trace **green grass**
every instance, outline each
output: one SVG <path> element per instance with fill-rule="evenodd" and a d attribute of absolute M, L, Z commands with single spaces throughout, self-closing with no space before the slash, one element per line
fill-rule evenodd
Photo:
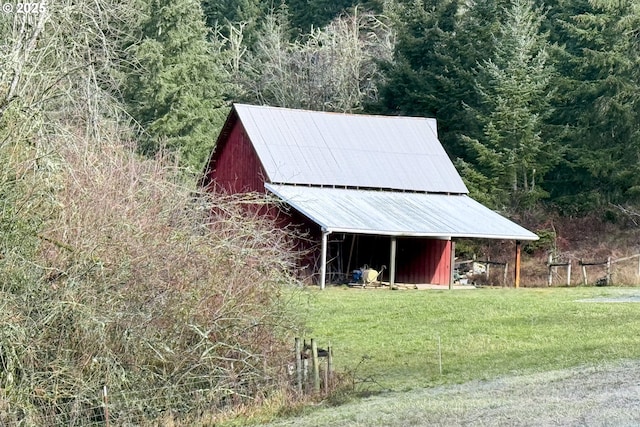
<path fill-rule="evenodd" d="M 595 303 L 577 301 L 581 299 L 627 295 L 640 296 L 640 289 L 624 288 L 481 289 L 456 291 L 360 290 L 341 288 L 329 288 L 323 291 L 309 291 L 304 307 L 309 328 L 307 338 L 315 338 L 321 346 L 332 344 L 336 368 L 354 381 L 357 391 L 395 390 L 400 391 L 502 376 L 547 371 L 582 365 L 592 365 L 616 360 L 640 358 L 640 303 Z M 442 375 L 440 371 L 440 353 L 442 362 Z"/>

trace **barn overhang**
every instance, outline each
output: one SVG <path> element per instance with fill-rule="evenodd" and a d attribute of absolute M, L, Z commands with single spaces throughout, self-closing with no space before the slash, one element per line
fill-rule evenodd
<path fill-rule="evenodd" d="M 407 237 L 423 237 L 435 239 L 470 238 L 512 240 L 537 240 L 538 236 L 526 229 L 463 194 L 443 194 L 385 191 L 265 184 L 269 191 L 320 226 L 324 232 L 334 233 L 371 234 L 384 236 Z"/>
<path fill-rule="evenodd" d="M 342 188 L 265 184 L 267 190 L 318 225 L 322 231 L 322 246 L 320 280 L 322 289 L 325 284 L 327 236 L 332 233 L 341 233 L 386 236 L 391 238 L 390 282 L 394 281 L 396 239 L 400 237 L 416 237 L 432 239 L 450 240 L 454 238 L 470 238 L 512 240 L 521 241 L 539 239 L 537 235 L 477 202 L 465 194 L 449 194 L 369 190 Z"/>

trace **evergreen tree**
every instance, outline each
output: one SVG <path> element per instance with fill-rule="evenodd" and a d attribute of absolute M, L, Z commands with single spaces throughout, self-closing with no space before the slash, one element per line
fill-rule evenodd
<path fill-rule="evenodd" d="M 545 120 L 550 114 L 551 80 L 554 72 L 548 62 L 546 35 L 538 33 L 544 16 L 539 9 L 535 9 L 531 0 L 514 0 L 513 5 L 507 12 L 505 22 L 500 26 L 495 43 L 496 49 L 495 56 L 481 64 L 478 79 L 478 90 L 488 108 L 488 113 L 481 113 L 480 121 L 484 124 L 482 138 L 468 140 L 476 154 L 479 170 L 495 181 L 497 201 L 516 207 L 522 203 L 526 206 L 533 204 L 543 195 L 538 180 L 551 168 L 556 160 L 552 154 L 551 144 L 543 135 Z"/>
<path fill-rule="evenodd" d="M 455 0 L 437 1 L 406 0 L 392 4 L 393 8 L 386 12 L 395 18 L 395 26 L 399 37 L 393 61 L 385 65 L 385 84 L 381 90 L 381 102 L 376 106 L 371 106 L 371 111 L 395 114 L 437 117 L 440 139 L 451 156 L 465 158 L 471 161 L 466 145 L 462 141 L 462 135 L 478 137 L 482 134 L 482 127 L 473 111 L 482 109 L 482 100 L 477 92 L 475 84 L 478 63 L 493 55 L 493 34 L 497 29 L 502 10 L 498 5 L 509 0 L 478 0 L 471 5 L 464 1 Z M 464 169 L 473 165 L 468 161 Z"/>
<path fill-rule="evenodd" d="M 640 202 L 640 117 L 637 107 L 640 100 L 640 51 L 637 38 L 640 27 L 639 5 L 632 1 L 591 0 L 589 5 L 563 23 L 567 36 L 567 55 L 563 58 L 567 66 L 562 68 L 563 96 L 557 98 L 559 114 L 556 118 L 556 123 L 563 126 L 567 150 L 567 161 L 554 170 L 551 178 L 556 182 L 552 194 L 556 203 L 563 209 L 571 212 L 582 211 L 610 203 Z"/>
<path fill-rule="evenodd" d="M 378 0 L 361 1 L 353 0 L 285 0 L 291 14 L 291 23 L 292 27 L 298 35 L 310 33 L 313 28 L 323 28 L 342 13 L 348 11 L 358 5 L 361 10 L 377 13 L 382 12 L 382 1 Z"/>
<path fill-rule="evenodd" d="M 212 148 L 226 113 L 222 96 L 224 86 L 223 71 L 217 57 L 218 52 L 207 38 L 207 30 L 199 3 L 194 0 L 149 0 L 147 16 L 141 27 L 141 42 L 130 48 L 133 69 L 129 71 L 125 89 L 125 96 L 131 116 L 141 125 L 140 150 L 143 154 L 152 155 L 164 147 L 178 153 L 183 164 L 199 171 Z"/>
<path fill-rule="evenodd" d="M 221 32 L 224 38 L 230 38 L 230 33 L 229 26 L 242 26 L 243 30 L 243 38 L 248 45 L 254 45 L 257 41 L 257 31 L 264 20 L 267 13 L 279 7 L 281 0 L 273 0 L 269 1 L 257 0 L 204 0 L 201 2 L 207 26 L 215 31 Z"/>

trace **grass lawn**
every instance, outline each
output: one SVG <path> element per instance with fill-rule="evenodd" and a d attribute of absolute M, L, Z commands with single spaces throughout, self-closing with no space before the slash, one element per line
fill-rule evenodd
<path fill-rule="evenodd" d="M 583 302 L 584 299 L 635 297 L 640 301 L 640 289 L 606 287 L 522 289 L 426 290 L 365 290 L 334 287 L 321 291 L 315 290 L 305 291 L 302 304 L 309 328 L 306 339 L 315 338 L 321 348 L 329 344 L 333 347 L 335 367 L 355 382 L 357 391 L 406 390 L 501 376 L 554 370 L 581 365 L 593 365 L 623 359 L 640 359 L 640 304 L 632 302 Z"/>

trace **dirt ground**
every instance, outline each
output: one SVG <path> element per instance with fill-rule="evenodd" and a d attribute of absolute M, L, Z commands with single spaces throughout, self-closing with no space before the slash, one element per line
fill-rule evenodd
<path fill-rule="evenodd" d="M 517 376 L 488 381 L 476 381 L 468 383 L 400 393 L 390 393 L 372 397 L 339 407 L 322 409 L 304 417 L 281 421 L 270 426 L 369 426 L 547 426 L 640 426 L 640 361 L 628 361 L 611 365 L 549 372 L 531 375 Z"/>

